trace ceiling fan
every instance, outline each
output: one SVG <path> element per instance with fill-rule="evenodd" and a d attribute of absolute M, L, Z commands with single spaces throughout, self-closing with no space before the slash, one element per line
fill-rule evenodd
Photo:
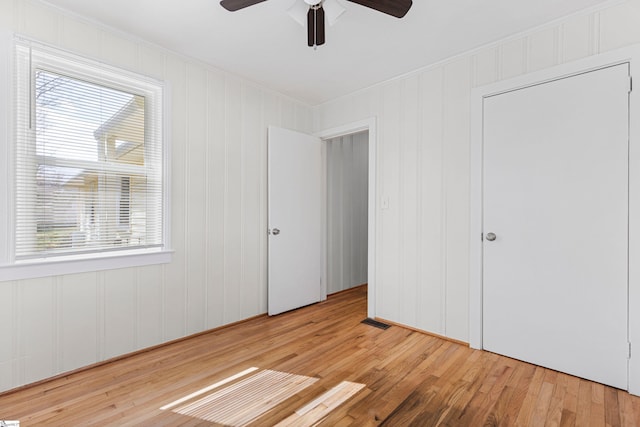
<path fill-rule="evenodd" d="M 339 15 L 344 12 L 344 8 L 340 6 L 337 0 L 296 0 L 296 3 L 289 9 L 289 13 L 300 23 L 304 26 L 304 11 L 307 10 L 306 14 L 306 18 L 308 41 L 308 46 L 315 47 L 325 43 L 325 8 L 327 13 L 327 18 L 331 25 Z M 346 0 L 398 18 L 402 18 L 412 6 L 412 0 Z M 267 0 L 221 0 L 220 5 L 229 11 L 236 11 L 262 2 Z"/>

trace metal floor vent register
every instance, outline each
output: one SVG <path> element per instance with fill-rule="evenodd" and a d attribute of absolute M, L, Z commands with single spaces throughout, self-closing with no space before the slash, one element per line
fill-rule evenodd
<path fill-rule="evenodd" d="M 376 327 L 384 330 L 388 329 L 391 325 L 369 318 L 365 318 L 361 323 Z"/>

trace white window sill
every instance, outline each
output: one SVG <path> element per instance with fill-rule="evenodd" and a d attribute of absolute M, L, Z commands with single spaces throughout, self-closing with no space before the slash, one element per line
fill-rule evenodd
<path fill-rule="evenodd" d="M 0 266 L 0 281 L 20 280 L 62 275 L 126 268 L 168 263 L 172 261 L 173 250 L 165 250 L 149 252 L 129 252 L 125 254 L 112 254 L 85 259 L 41 260 L 26 261 L 10 265 Z"/>

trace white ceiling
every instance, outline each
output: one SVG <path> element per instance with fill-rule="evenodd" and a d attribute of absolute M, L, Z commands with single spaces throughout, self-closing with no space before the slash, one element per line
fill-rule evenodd
<path fill-rule="evenodd" d="M 100 22 L 257 82 L 299 100 L 314 105 L 437 62 L 444 59 L 559 18 L 577 11 L 607 3 L 612 0 L 420 0 L 416 0 L 407 15 L 401 20 L 344 0 L 340 0 L 347 10 L 333 27 L 327 26 L 326 44 L 315 49 L 307 47 L 305 30 L 285 12 L 295 0 L 271 0 L 234 12 L 228 12 L 215 0 L 46 0 L 51 4 Z"/>

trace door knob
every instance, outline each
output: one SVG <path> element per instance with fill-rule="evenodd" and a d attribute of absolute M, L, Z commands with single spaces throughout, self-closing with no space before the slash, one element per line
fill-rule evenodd
<path fill-rule="evenodd" d="M 496 239 L 496 234 L 492 232 L 490 232 L 486 234 L 486 240 L 491 241 L 497 240 Z"/>
<path fill-rule="evenodd" d="M 274 235 L 278 235 L 280 232 L 281 231 L 277 228 L 273 228 L 275 229 L 272 229 L 271 233 Z"/>

